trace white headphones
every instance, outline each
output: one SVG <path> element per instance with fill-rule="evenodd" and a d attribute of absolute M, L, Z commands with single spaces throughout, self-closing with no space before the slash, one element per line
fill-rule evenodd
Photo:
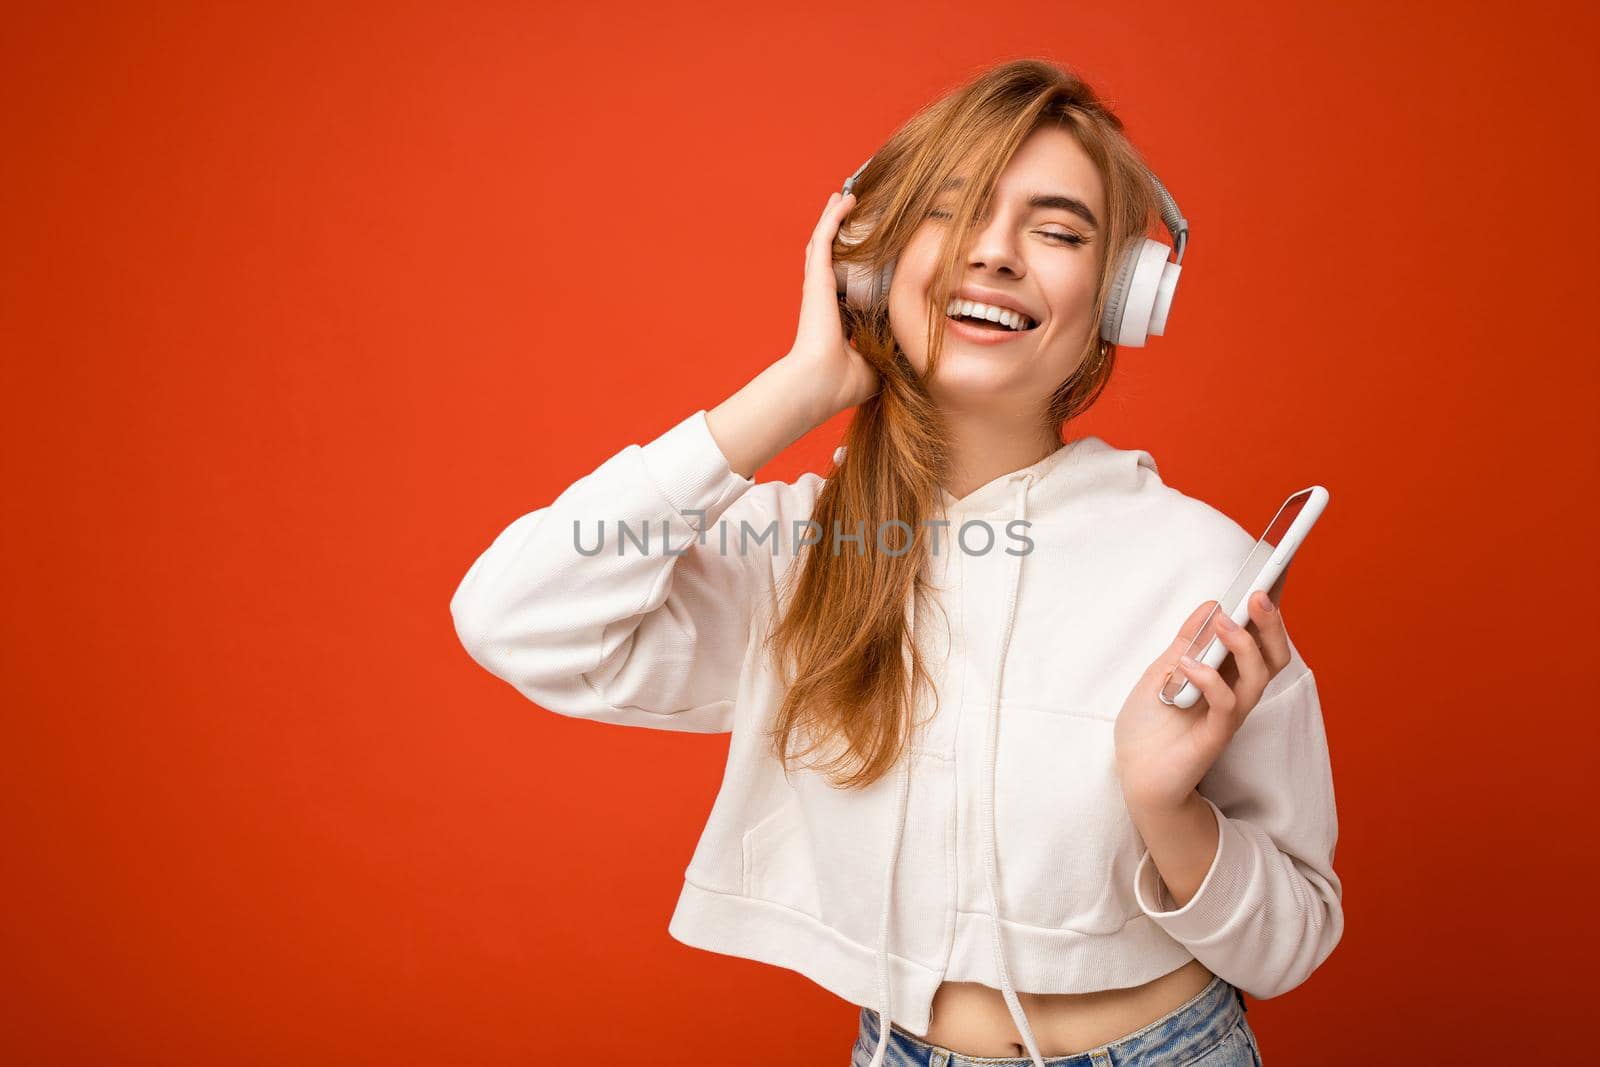
<path fill-rule="evenodd" d="M 1173 198 L 1153 172 L 1146 171 L 1158 194 L 1162 224 L 1174 241 L 1174 247 L 1145 236 L 1124 254 L 1108 293 L 1100 325 L 1100 337 L 1109 343 L 1141 348 L 1149 335 L 1163 335 L 1179 276 L 1189 228 Z M 864 308 L 887 296 L 895 264 L 892 260 L 876 273 L 862 264 L 835 263 L 835 273 L 839 290 L 850 305 Z M 871 158 L 844 183 L 842 193 L 849 194 Z M 840 234 L 846 244 L 857 243 L 860 238 L 852 239 Z M 1167 261 L 1176 246 L 1176 261 Z"/>

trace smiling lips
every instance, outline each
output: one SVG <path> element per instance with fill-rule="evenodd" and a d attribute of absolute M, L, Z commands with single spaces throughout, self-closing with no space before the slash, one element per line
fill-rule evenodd
<path fill-rule="evenodd" d="M 956 337 L 981 345 L 996 345 L 1027 336 L 1031 331 L 1022 331 L 1001 327 L 987 327 L 975 325 L 969 322 L 946 316 L 947 330 Z"/>
<path fill-rule="evenodd" d="M 997 323 L 1000 327 L 1016 331 L 1026 331 L 1037 325 L 1027 313 L 1004 304 L 985 302 L 958 296 L 950 300 L 947 305 L 947 316 L 974 321 L 981 328 L 987 323 Z"/>
<path fill-rule="evenodd" d="M 999 344 L 1037 329 L 1038 323 L 1026 314 L 1012 307 L 965 298 L 956 293 L 949 301 L 946 309 L 947 331 L 960 339 L 983 345 Z"/>
<path fill-rule="evenodd" d="M 970 341 L 974 344 L 1002 344 L 1030 333 L 1038 325 L 1033 320 L 1008 308 L 970 301 L 951 301 L 944 321 L 948 331 L 964 341 Z M 959 316 L 961 315 L 985 321 L 993 325 L 979 325 Z"/>

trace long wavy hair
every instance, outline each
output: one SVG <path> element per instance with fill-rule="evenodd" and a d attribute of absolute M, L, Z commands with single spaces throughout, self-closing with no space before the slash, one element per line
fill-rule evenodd
<path fill-rule="evenodd" d="M 950 463 L 942 415 L 891 331 L 887 296 L 865 309 L 839 302 L 845 331 L 858 351 L 881 376 L 881 390 L 857 408 L 845 434 L 846 456 L 830 470 L 811 515 L 823 537 L 787 570 L 783 594 L 788 603 L 766 641 L 788 684 L 769 736 L 787 775 L 791 760 L 831 750 L 815 767 L 840 787 L 865 787 L 892 769 L 910 738 L 919 689 L 934 683 L 911 635 L 907 608 L 920 613 L 931 599 L 925 572 L 929 532 L 922 520 L 936 516 Z M 1099 283 L 1090 333 L 1073 373 L 1041 404 L 1038 416 L 1059 442 L 1065 424 L 1092 405 L 1111 377 L 1116 349 L 1099 341 L 1098 324 L 1110 282 L 1123 255 L 1150 230 L 1158 214 L 1156 195 L 1141 157 L 1123 134 L 1123 124 L 1078 75 L 1038 59 L 1018 59 L 993 67 L 916 113 L 878 150 L 855 184 L 856 204 L 833 248 L 834 259 L 880 268 L 906 247 L 949 177 L 965 174 L 941 247 L 942 266 L 927 295 L 928 378 L 939 365 L 949 293 L 961 283 L 968 233 L 999 176 L 1023 142 L 1039 127 L 1056 126 L 1072 133 L 1101 173 L 1105 194 Z M 834 531 L 866 531 L 861 553 L 831 551 Z"/>

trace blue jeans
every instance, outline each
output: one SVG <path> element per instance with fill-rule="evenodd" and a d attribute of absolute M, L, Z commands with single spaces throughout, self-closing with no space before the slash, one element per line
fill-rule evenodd
<path fill-rule="evenodd" d="M 1068 1056 L 1044 1057 L 1049 1067 L 1262 1067 L 1255 1036 L 1245 1019 L 1245 1004 L 1241 992 L 1217 975 L 1207 987 L 1186 1003 L 1139 1030 L 1098 1048 Z M 884 1067 L 1033 1067 L 1029 1058 L 995 1058 L 967 1056 L 924 1042 L 892 1023 Z M 868 1067 L 879 1038 L 878 1015 L 875 1009 L 861 1008 L 858 1037 L 852 1052 L 851 1067 Z"/>

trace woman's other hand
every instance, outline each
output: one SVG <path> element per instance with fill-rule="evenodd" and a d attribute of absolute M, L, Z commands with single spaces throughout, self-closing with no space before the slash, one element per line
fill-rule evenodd
<path fill-rule="evenodd" d="M 1216 601 L 1203 602 L 1186 620 L 1174 640 L 1144 674 L 1121 709 L 1114 728 L 1117 770 L 1129 809 L 1171 810 L 1185 802 L 1258 702 L 1269 681 L 1288 664 L 1290 653 L 1284 625 L 1274 597 L 1259 591 L 1251 596 L 1248 623 L 1240 628 L 1219 611 L 1215 630 L 1231 654 L 1220 670 L 1180 661 Z M 1194 682 L 1203 697 L 1188 709 L 1165 705 L 1157 696 L 1173 672 Z M 1281 590 L 1281 576 L 1271 593 Z"/>

